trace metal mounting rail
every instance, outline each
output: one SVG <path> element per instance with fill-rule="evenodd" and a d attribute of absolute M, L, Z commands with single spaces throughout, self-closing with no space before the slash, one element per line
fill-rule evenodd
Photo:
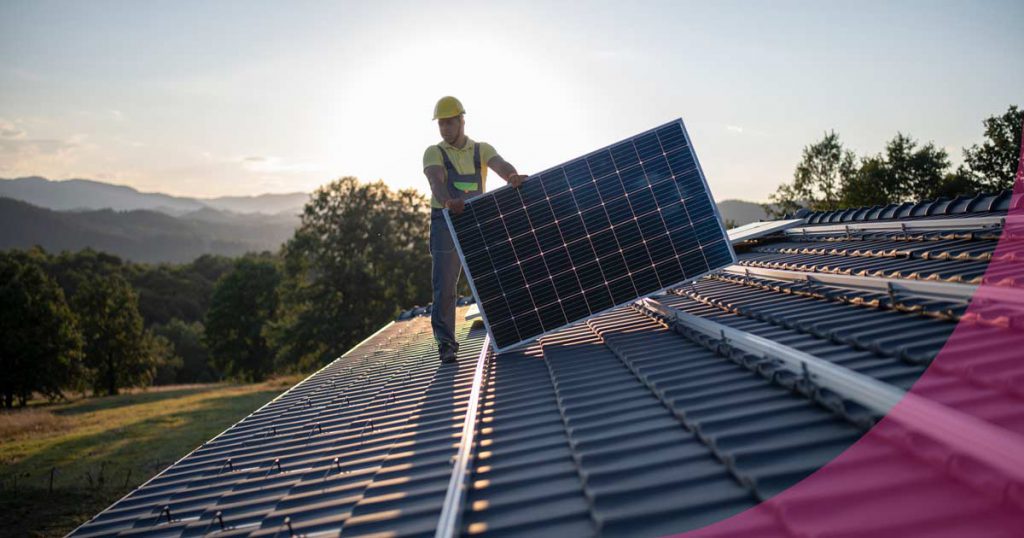
<path fill-rule="evenodd" d="M 1024 483 L 1024 436 L 997 426 L 912 393 L 908 393 L 886 383 L 777 342 L 687 313 L 648 298 L 641 301 L 641 306 L 674 322 L 710 337 L 727 341 L 730 346 L 759 357 L 776 359 L 786 368 L 798 375 L 804 376 L 817 385 L 832 391 L 844 398 L 864 406 L 889 420 L 895 420 L 908 429 L 927 436 L 963 454 L 969 455 L 1019 482 Z"/>
<path fill-rule="evenodd" d="M 903 295 L 927 299 L 952 301 L 968 303 L 974 298 L 982 298 L 998 302 L 1007 307 L 1024 307 L 1024 290 L 1008 286 L 978 285 L 938 281 L 927 281 L 895 278 L 843 275 L 762 268 L 739 265 L 733 265 L 721 270 L 726 274 L 748 277 L 758 277 L 791 282 L 806 282 L 853 289 L 891 293 L 899 293 Z"/>
<path fill-rule="evenodd" d="M 486 335 L 475 368 L 472 385 L 464 421 L 459 448 L 454 460 L 452 472 L 434 538 L 453 538 L 459 534 L 461 518 L 467 490 L 468 470 L 471 463 L 480 397 L 483 381 L 483 374 L 490 347 L 490 336 Z"/>
<path fill-rule="evenodd" d="M 952 230 L 972 230 L 1001 227 L 1006 224 L 1008 216 L 995 216 L 955 218 L 938 218 L 914 220 L 879 222 L 860 222 L 852 221 L 847 223 L 810 225 L 790 228 L 785 230 L 785 234 L 791 237 L 821 233 L 850 232 L 894 231 L 898 232 Z"/>
<path fill-rule="evenodd" d="M 791 228 L 806 223 L 804 218 L 799 219 L 787 219 L 771 221 L 760 221 L 751 223 L 728 230 L 727 234 L 731 243 L 736 244 L 747 240 L 754 239 Z"/>

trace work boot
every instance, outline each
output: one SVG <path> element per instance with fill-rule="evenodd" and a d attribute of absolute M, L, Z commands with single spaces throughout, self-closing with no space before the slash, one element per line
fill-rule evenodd
<path fill-rule="evenodd" d="M 458 349 L 456 345 L 445 343 L 439 344 L 439 352 L 441 363 L 453 363 L 457 362 L 457 351 Z"/>

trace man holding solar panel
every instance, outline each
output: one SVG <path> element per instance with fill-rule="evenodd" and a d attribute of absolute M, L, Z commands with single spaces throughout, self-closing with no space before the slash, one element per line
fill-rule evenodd
<path fill-rule="evenodd" d="M 432 259 L 432 285 L 433 291 L 432 326 L 441 361 L 445 363 L 455 362 L 459 345 L 454 336 L 457 285 L 462 269 L 460 260 L 443 215 L 444 207 L 456 215 L 464 210 L 464 200 L 484 192 L 488 167 L 517 189 L 526 178 L 498 154 L 490 144 L 474 141 L 465 135 L 464 107 L 456 97 L 444 96 L 436 103 L 433 120 L 437 120 L 442 141 L 427 148 L 423 157 L 423 168 L 432 192 L 431 207 L 430 248 Z"/>

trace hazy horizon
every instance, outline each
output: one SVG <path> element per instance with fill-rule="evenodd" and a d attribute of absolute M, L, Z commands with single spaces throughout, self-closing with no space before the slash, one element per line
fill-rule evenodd
<path fill-rule="evenodd" d="M 802 148 L 833 129 L 857 155 L 877 153 L 899 131 L 946 149 L 954 164 L 961 162 L 961 148 L 982 141 L 982 120 L 1024 102 L 1024 71 L 1016 68 L 1024 46 L 1016 21 L 1024 19 L 1024 3 L 994 0 L 989 2 L 714 2 L 643 2 L 625 7 L 615 3 L 414 3 L 369 4 L 236 2 L 4 2 L 0 10 L 0 176 L 95 180 L 152 192 L 199 198 L 306 192 L 343 175 L 427 191 L 420 168 L 423 149 L 440 138 L 429 114 L 437 97 L 453 93 L 466 103 L 467 135 L 490 143 L 523 173 L 533 173 L 680 116 L 684 118 L 716 199 L 763 201 L 783 181 L 789 181 Z"/>

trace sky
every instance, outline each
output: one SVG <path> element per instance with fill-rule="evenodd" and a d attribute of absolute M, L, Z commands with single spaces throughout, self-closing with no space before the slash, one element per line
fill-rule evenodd
<path fill-rule="evenodd" d="M 682 116 L 715 198 L 765 201 L 780 183 L 790 180 L 803 148 L 833 129 L 857 155 L 877 154 L 898 131 L 947 149 L 954 164 L 961 161 L 961 148 L 982 141 L 982 120 L 1024 102 L 1024 1 L 1009 1 L 537 2 L 188 2 L 1 1 L 0 6 L 0 177 L 87 178 L 177 195 L 202 197 L 308 191 L 342 176 L 384 181 L 394 188 L 429 189 L 422 172 L 422 151 L 441 139 L 431 116 L 435 100 L 455 94 L 466 105 L 466 135 L 491 144 L 523 173 L 533 173 Z"/>

